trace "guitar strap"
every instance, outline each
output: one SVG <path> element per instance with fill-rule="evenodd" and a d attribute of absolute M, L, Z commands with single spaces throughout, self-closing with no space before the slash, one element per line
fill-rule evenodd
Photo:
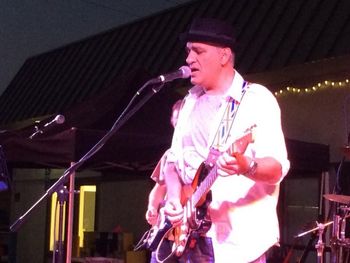
<path fill-rule="evenodd" d="M 225 150 L 224 147 L 226 147 L 229 136 L 233 126 L 234 121 L 241 103 L 248 87 L 249 87 L 249 83 L 245 80 L 242 85 L 242 88 L 240 101 L 236 101 L 231 97 L 227 100 L 227 104 L 215 135 L 210 148 L 210 152 L 213 150 L 216 152 L 219 152 Z M 210 159 L 210 154 L 209 152 L 209 155 L 208 159 Z"/>

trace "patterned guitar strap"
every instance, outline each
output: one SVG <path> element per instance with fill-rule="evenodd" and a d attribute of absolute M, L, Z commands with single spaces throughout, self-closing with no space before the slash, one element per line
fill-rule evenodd
<path fill-rule="evenodd" d="M 249 83 L 246 81 L 244 81 L 242 87 L 241 93 L 241 97 L 240 101 L 235 101 L 232 97 L 228 99 L 227 104 L 215 135 L 209 151 L 208 157 L 206 163 L 212 166 L 215 164 L 217 158 L 223 150 L 225 150 L 230 133 L 233 126 L 234 121 L 240 105 L 249 86 Z"/>

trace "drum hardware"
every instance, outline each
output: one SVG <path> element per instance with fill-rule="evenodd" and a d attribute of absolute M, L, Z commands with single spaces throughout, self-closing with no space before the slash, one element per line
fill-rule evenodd
<path fill-rule="evenodd" d="M 348 259 L 346 259 L 345 260 L 345 256 L 348 258 L 350 245 L 348 241 L 350 240 L 345 237 L 346 220 L 350 215 L 346 212 L 350 209 L 346 206 L 340 206 L 339 208 L 340 212 L 341 210 L 340 215 L 335 215 L 334 220 L 337 227 L 333 229 L 332 238 L 332 263 L 348 263 Z"/>
<path fill-rule="evenodd" d="M 317 227 L 314 228 L 306 231 L 295 236 L 293 237 L 297 238 L 301 237 L 309 233 L 311 233 L 315 231 L 320 230 L 320 227 L 323 227 L 324 228 L 334 223 L 332 222 L 334 221 L 329 221 L 331 222 L 328 222 L 324 224 L 321 224 L 317 222 L 316 221 Z"/>
<path fill-rule="evenodd" d="M 316 231 L 318 231 L 318 240 L 315 246 L 317 253 L 317 263 L 323 263 L 323 256 L 325 245 L 323 241 L 323 237 L 324 229 L 328 226 L 334 223 L 333 222 L 333 221 L 328 222 L 324 224 L 322 223 L 318 223 L 316 220 L 317 227 L 314 228 L 299 234 L 294 237 L 297 238 L 298 238 L 303 236 L 309 233 Z"/>
<path fill-rule="evenodd" d="M 345 235 L 346 225 L 346 221 L 350 216 L 349 212 L 350 210 L 350 196 L 342 195 L 328 194 L 323 195 L 327 200 L 335 202 L 341 204 L 346 204 L 344 205 L 340 205 L 338 209 L 338 213 L 334 215 L 333 219 L 334 225 L 333 223 L 332 236 L 330 241 L 331 245 L 331 263 L 349 263 L 349 258 L 350 246 L 349 239 L 347 239 Z"/>
<path fill-rule="evenodd" d="M 339 207 L 341 214 L 334 215 L 333 220 L 326 223 L 319 223 L 316 221 L 317 225 L 316 227 L 301 233 L 293 237 L 298 238 L 313 232 L 318 231 L 318 240 L 315 246 L 317 253 L 317 263 L 323 263 L 323 254 L 325 246 L 323 239 L 324 229 L 328 226 L 333 225 L 332 230 L 332 234 L 330 242 L 331 248 L 331 263 L 349 263 L 350 249 L 350 238 L 345 237 L 346 220 L 350 217 L 350 207 L 347 205 L 350 205 L 350 196 L 343 195 L 325 194 L 324 196 L 327 200 L 343 204 L 346 204 Z M 344 253 L 347 252 L 347 254 Z"/>
<path fill-rule="evenodd" d="M 324 245 L 325 247 L 323 240 L 323 234 L 325 227 L 325 225 L 321 223 L 316 222 L 318 227 L 318 240 L 315 246 L 317 253 L 317 263 L 323 263 L 323 259 Z"/>

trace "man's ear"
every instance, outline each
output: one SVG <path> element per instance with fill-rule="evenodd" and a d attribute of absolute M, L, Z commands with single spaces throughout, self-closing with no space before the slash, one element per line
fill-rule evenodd
<path fill-rule="evenodd" d="M 224 48 L 222 49 L 221 60 L 221 64 L 223 65 L 227 65 L 225 64 L 230 63 L 230 64 L 233 62 L 231 62 L 233 58 L 233 54 L 230 48 Z"/>

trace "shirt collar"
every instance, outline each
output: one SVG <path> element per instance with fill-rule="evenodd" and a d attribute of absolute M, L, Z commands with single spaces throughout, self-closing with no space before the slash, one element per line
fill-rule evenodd
<path fill-rule="evenodd" d="M 244 84 L 244 80 L 242 76 L 235 70 L 234 78 L 230 87 L 227 91 L 226 94 L 223 95 L 223 98 L 229 99 L 231 98 L 238 102 L 240 102 L 242 95 L 242 88 Z M 204 93 L 204 89 L 200 86 L 196 86 L 198 85 L 194 86 L 189 90 L 189 93 L 190 95 L 198 97 Z"/>
<path fill-rule="evenodd" d="M 191 96 L 194 96 L 199 97 L 200 95 L 204 93 L 204 89 L 200 86 L 196 85 L 194 86 L 188 91 Z"/>
<path fill-rule="evenodd" d="M 225 95 L 226 98 L 228 99 L 232 98 L 233 99 L 237 102 L 240 102 L 242 95 L 244 80 L 242 76 L 235 70 L 234 78 L 230 87 L 227 91 Z"/>

